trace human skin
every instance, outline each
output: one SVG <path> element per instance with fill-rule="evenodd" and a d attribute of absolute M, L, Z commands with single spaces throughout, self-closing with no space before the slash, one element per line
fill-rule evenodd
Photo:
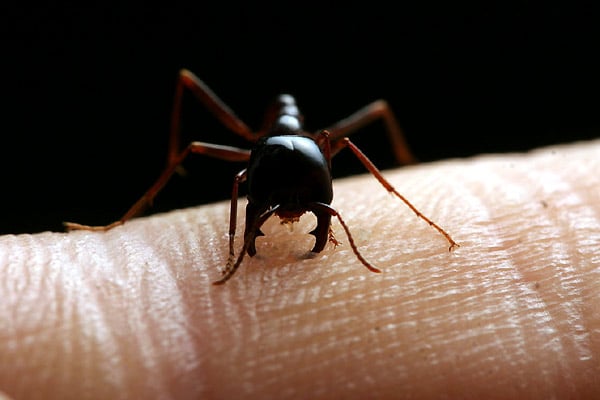
<path fill-rule="evenodd" d="M 383 271 L 379 274 L 370 272 L 357 260 L 338 221 L 332 220 L 339 246 L 328 245 L 321 254 L 307 256 L 314 239 L 309 233 L 316 221 L 308 213 L 290 231 L 273 217 L 264 227 L 265 236 L 257 239 L 257 256 L 245 259 L 236 274 L 222 286 L 213 286 L 227 260 L 228 202 L 224 202 L 135 219 L 106 232 L 45 233 L 0 236 L 0 391 L 16 399 L 96 399 L 163 398 L 188 399 L 326 399 L 453 398 L 476 399 L 600 399 L 600 140 L 541 149 L 525 154 L 490 155 L 461 160 L 451 160 L 383 171 L 394 186 L 425 214 L 442 226 L 461 246 L 449 253 L 447 241 L 368 175 L 334 181 L 334 206 L 346 221 L 363 256 Z M 240 249 L 245 201 L 240 201 L 236 249 Z"/>

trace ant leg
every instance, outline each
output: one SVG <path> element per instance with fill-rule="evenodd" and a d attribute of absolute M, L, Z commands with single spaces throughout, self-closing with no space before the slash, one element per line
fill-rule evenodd
<path fill-rule="evenodd" d="M 348 227 L 345 222 L 340 215 L 335 209 L 328 205 L 324 203 L 317 202 L 309 203 L 309 207 L 313 212 L 318 211 L 319 213 L 337 217 L 339 221 L 346 233 L 348 238 L 349 243 L 354 253 L 361 263 L 367 268 L 371 271 L 376 273 L 380 273 L 381 271 L 373 266 L 362 256 L 354 242 L 353 238 Z"/>
<path fill-rule="evenodd" d="M 64 224 L 67 230 L 84 230 L 105 231 L 122 224 L 131 219 L 141 214 L 147 208 L 151 205 L 153 200 L 168 181 L 175 171 L 190 153 L 201 154 L 228 161 L 235 161 L 240 162 L 249 160 L 250 151 L 233 147 L 200 142 L 192 142 L 168 165 L 159 177 L 146 193 L 125 213 L 121 219 L 105 226 L 92 226 L 77 224 L 79 223 L 65 222 Z"/>
<path fill-rule="evenodd" d="M 404 135 L 388 103 L 384 100 L 377 100 L 338 122 L 327 129 L 331 134 L 331 141 L 335 142 L 365 126 L 379 119 L 383 119 L 385 124 L 388 136 L 391 143 L 396 160 L 402 165 L 414 164 L 418 162 L 417 158 L 411 152 Z"/>
<path fill-rule="evenodd" d="M 404 202 L 417 216 L 422 219 L 444 236 L 449 243 L 449 251 L 452 251 L 452 249 L 459 246 L 448 233 L 423 214 L 402 195 L 386 180 L 378 169 L 362 151 L 347 138 L 342 138 L 344 139 L 334 144 L 333 153 L 335 154 L 345 147 L 348 147 L 367 169 L 380 183 L 384 188 Z"/>
<path fill-rule="evenodd" d="M 257 217 L 252 225 L 251 229 L 247 229 L 244 238 L 244 244 L 240 252 L 236 261 L 233 266 L 229 261 L 223 271 L 223 276 L 212 284 L 215 285 L 221 285 L 231 278 L 241 264 L 247 251 L 254 242 L 257 230 L 263 225 L 265 221 L 275 213 L 279 206 L 275 206 L 265 211 Z"/>
<path fill-rule="evenodd" d="M 182 69 L 177 82 L 172 113 L 166 168 L 155 183 L 128 211 L 121 219 L 105 226 L 88 226 L 69 222 L 63 223 L 68 230 L 82 229 L 89 230 L 106 230 L 122 224 L 126 221 L 142 213 L 151 203 L 154 198 L 181 164 L 190 152 L 207 155 L 217 158 L 233 161 L 248 161 L 250 151 L 231 147 L 199 142 L 193 142 L 184 149 L 180 151 L 180 131 L 181 105 L 184 88 L 190 90 L 224 125 L 235 133 L 252 142 L 256 141 L 256 137 L 247 125 L 240 120 L 230 108 L 226 105 L 198 78 L 190 70 Z"/>
<path fill-rule="evenodd" d="M 331 149 L 330 132 L 326 130 L 322 130 L 314 137 L 315 142 L 321 150 L 324 156 L 328 163 L 329 168 L 331 171 L 331 162 L 332 156 Z"/>
<path fill-rule="evenodd" d="M 238 118 L 232 110 L 220 99 L 214 93 L 211 89 L 194 74 L 190 71 L 186 69 L 180 70 L 175 92 L 171 121 L 168 156 L 168 165 L 170 165 L 178 158 L 180 150 L 180 130 L 181 108 L 183 92 L 185 88 L 191 91 L 198 100 L 228 128 L 236 134 L 252 142 L 256 141 L 256 136 L 246 124 Z"/>
<path fill-rule="evenodd" d="M 247 169 L 244 169 L 234 176 L 234 180 L 231 198 L 230 213 L 229 241 L 229 257 L 227 265 L 229 265 L 233 262 L 234 252 L 234 239 L 236 230 L 237 218 L 237 212 L 238 190 L 239 184 L 245 181 L 247 177 Z"/>

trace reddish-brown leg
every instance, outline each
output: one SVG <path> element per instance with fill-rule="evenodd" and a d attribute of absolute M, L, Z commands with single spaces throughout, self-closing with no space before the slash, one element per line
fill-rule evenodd
<path fill-rule="evenodd" d="M 167 164 L 170 165 L 176 160 L 180 152 L 180 127 L 182 98 L 185 89 L 189 90 L 222 124 L 236 134 L 252 142 L 256 141 L 258 135 L 254 134 L 250 128 L 242 121 L 234 113 L 209 87 L 194 74 L 190 71 L 186 69 L 182 69 L 179 74 L 174 97 L 170 131 L 168 155 L 168 160 Z"/>
<path fill-rule="evenodd" d="M 376 273 L 380 273 L 381 271 L 368 262 L 361 254 L 358 250 L 357 246 L 355 245 L 354 240 L 347 225 L 338 212 L 328 204 L 315 202 L 310 204 L 308 208 L 312 211 L 315 212 L 315 211 L 324 213 L 337 217 L 339 221 L 346 233 L 351 248 L 356 256 L 363 265 L 371 271 Z M 333 239 L 334 245 L 338 242 Z"/>
<path fill-rule="evenodd" d="M 234 240 L 236 231 L 237 219 L 237 210 L 238 192 L 239 184 L 245 181 L 247 177 L 247 169 L 244 169 L 234 176 L 234 181 L 232 191 L 230 209 L 230 215 L 229 238 L 229 257 L 227 265 L 229 265 L 233 262 L 234 254 L 235 256 L 234 247 Z"/>
<path fill-rule="evenodd" d="M 334 143 L 333 142 L 331 151 L 334 156 L 336 154 L 342 149 L 346 147 L 350 149 L 354 154 L 374 177 L 379 181 L 384 188 L 393 194 L 405 203 L 418 217 L 422 219 L 444 236 L 449 243 L 449 251 L 459 246 L 446 231 L 439 226 L 423 214 L 390 184 L 383 176 L 379 170 L 362 151 L 347 138 L 344 138 Z"/>
<path fill-rule="evenodd" d="M 126 221 L 139 215 L 151 204 L 154 198 L 185 159 L 190 153 L 203 154 L 220 159 L 232 161 L 247 161 L 251 151 L 232 147 L 200 142 L 193 142 L 184 149 L 180 150 L 180 125 L 182 97 L 185 89 L 190 90 L 210 112 L 224 125 L 236 134 L 250 141 L 254 142 L 259 135 L 254 134 L 246 124 L 237 117 L 233 111 L 214 94 L 206 84 L 188 70 L 182 69 L 179 74 L 173 105 L 167 160 L 167 166 L 155 183 L 125 214 L 121 219 L 105 226 L 91 226 L 68 222 L 63 225 L 69 230 L 83 229 L 88 230 L 107 230 L 122 224 Z"/>
<path fill-rule="evenodd" d="M 147 207 L 151 205 L 153 200 L 168 181 L 175 171 L 190 153 L 201 154 L 228 161 L 232 161 L 243 162 L 248 160 L 250 155 L 250 151 L 233 147 L 200 142 L 192 142 L 172 160 L 159 177 L 146 193 L 125 213 L 121 219 L 105 226 L 91 226 L 70 222 L 65 222 L 64 225 L 69 230 L 85 230 L 104 231 L 122 224 L 130 219 L 140 215 Z"/>
<path fill-rule="evenodd" d="M 322 203 L 312 203 L 309 208 L 316 215 L 320 215 L 324 214 L 337 217 L 340 223 L 345 231 L 352 250 L 363 265 L 373 272 L 382 272 L 376 268 L 365 259 L 358 250 L 350 231 L 345 222 L 337 211 L 329 205 Z M 314 138 L 315 142 L 317 143 L 331 168 L 332 148 L 331 150 L 330 133 L 326 130 L 321 130 Z M 327 234 L 328 240 L 336 246 L 340 243 L 335 239 L 330 222 Z M 314 234 L 318 243 L 320 234 L 318 231 L 320 224 L 318 224 L 314 231 L 310 234 Z"/>
<path fill-rule="evenodd" d="M 377 100 L 338 122 L 327 129 L 331 133 L 330 140 L 334 143 L 363 127 L 377 120 L 382 119 L 385 124 L 389 139 L 396 159 L 399 164 L 404 165 L 413 164 L 419 162 L 412 153 L 406 141 L 403 133 L 391 109 L 386 101 L 382 100 Z"/>
<path fill-rule="evenodd" d="M 269 218 L 278 210 L 278 206 L 275 206 L 261 214 L 255 221 L 251 228 L 247 230 L 244 236 L 244 244 L 234 264 L 232 264 L 233 259 L 230 254 L 230 259 L 222 273 L 223 276 L 218 280 L 212 283 L 215 285 L 221 285 L 231 278 L 241 264 L 250 246 L 254 243 L 254 239 L 257 231 L 264 223 Z"/>
<path fill-rule="evenodd" d="M 324 156 L 328 163 L 330 171 L 331 169 L 331 162 L 332 156 L 331 149 L 330 132 L 326 130 L 320 130 L 315 136 L 314 134 L 314 139 L 317 144 L 321 150 Z"/>

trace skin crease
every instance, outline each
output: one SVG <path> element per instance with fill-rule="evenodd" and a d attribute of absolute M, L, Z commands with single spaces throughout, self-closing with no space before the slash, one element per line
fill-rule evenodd
<path fill-rule="evenodd" d="M 384 171 L 384 175 L 419 209 L 449 232 L 461 246 L 449 254 L 447 241 L 386 191 L 369 175 L 334 181 L 334 206 L 346 221 L 362 254 L 383 272 L 378 275 L 367 270 L 353 255 L 341 225 L 334 218 L 333 226 L 341 246 L 328 245 L 321 254 L 306 257 L 315 238 L 308 234 L 316 220 L 307 214 L 290 230 L 272 218 L 263 229 L 266 235 L 257 240 L 258 256 L 246 258 L 237 273 L 224 286 L 212 286 L 227 258 L 228 202 L 136 219 L 107 232 L 48 233 L 0 236 L 0 391 L 16 399 L 168 398 L 185 399 L 249 398 L 266 399 L 462 398 L 467 399 L 585 399 L 600 397 L 600 140 L 535 150 L 526 154 L 492 155 L 433 163 Z M 240 249 L 245 200 L 240 201 L 236 249 Z"/>

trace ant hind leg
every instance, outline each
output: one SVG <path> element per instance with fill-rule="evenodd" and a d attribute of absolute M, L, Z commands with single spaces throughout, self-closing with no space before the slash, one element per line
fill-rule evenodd
<path fill-rule="evenodd" d="M 405 165 L 414 164 L 418 162 L 417 158 L 413 155 L 398 122 L 388 103 L 384 100 L 378 100 L 369 104 L 347 117 L 326 129 L 331 133 L 330 140 L 334 143 L 355 132 L 361 128 L 378 120 L 383 120 L 390 141 L 395 158 L 400 165 Z"/>

